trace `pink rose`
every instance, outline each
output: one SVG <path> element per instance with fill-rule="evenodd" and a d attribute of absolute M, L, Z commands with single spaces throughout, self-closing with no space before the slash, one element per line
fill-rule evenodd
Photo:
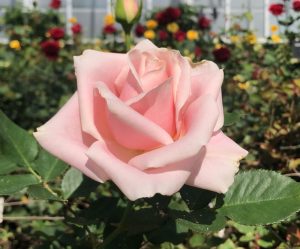
<path fill-rule="evenodd" d="M 34 134 L 36 138 L 45 149 L 100 183 L 111 179 L 130 200 L 145 197 L 150 197 L 157 193 L 171 195 L 176 192 L 185 184 L 218 192 L 224 193 L 232 183 L 240 160 L 248 153 L 220 131 L 223 124 L 223 113 L 221 87 L 224 73 L 213 62 L 205 61 L 194 65 L 176 51 L 154 46 L 150 41 L 144 40 L 126 54 L 107 53 L 90 50 L 85 51 L 83 55 L 75 57 L 75 62 L 78 90 L 59 112 Z"/>

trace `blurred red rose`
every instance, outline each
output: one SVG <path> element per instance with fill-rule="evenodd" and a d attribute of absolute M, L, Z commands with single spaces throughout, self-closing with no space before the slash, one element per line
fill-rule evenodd
<path fill-rule="evenodd" d="M 157 13 L 155 17 L 159 24 L 164 25 L 174 21 L 178 20 L 181 15 L 181 10 L 179 8 L 173 7 L 168 7 L 168 8 L 164 10 Z"/>
<path fill-rule="evenodd" d="M 74 34 L 78 34 L 82 32 L 82 27 L 79 23 L 75 23 L 71 28 L 71 29 L 73 33 Z"/>
<path fill-rule="evenodd" d="M 49 7 L 55 9 L 59 9 L 61 6 L 61 0 L 52 0 L 49 5 Z"/>
<path fill-rule="evenodd" d="M 216 61 L 220 62 L 224 62 L 228 61 L 231 56 L 231 52 L 230 51 L 227 47 L 223 46 L 219 48 L 213 50 L 213 54 L 215 58 Z"/>
<path fill-rule="evenodd" d="M 145 31 L 145 27 L 143 25 L 139 24 L 137 24 L 135 28 L 135 33 L 137 37 L 142 37 Z"/>
<path fill-rule="evenodd" d="M 186 33 L 183 31 L 180 30 L 178 31 L 174 34 L 174 38 L 178 41 L 180 42 L 184 41 L 186 37 Z"/>
<path fill-rule="evenodd" d="M 293 3 L 293 9 L 296 11 L 300 11 L 300 0 L 294 0 Z"/>
<path fill-rule="evenodd" d="M 278 16 L 282 14 L 284 11 L 284 5 L 279 3 L 277 4 L 272 4 L 269 6 L 269 10 L 274 16 Z"/>
<path fill-rule="evenodd" d="M 211 19 L 208 18 L 204 16 L 201 16 L 198 21 L 199 28 L 202 29 L 209 29 L 211 25 Z"/>
<path fill-rule="evenodd" d="M 112 34 L 116 33 L 117 30 L 114 25 L 107 25 L 103 27 L 103 33 L 108 34 Z"/>
<path fill-rule="evenodd" d="M 42 50 L 46 57 L 52 60 L 56 60 L 58 57 L 60 49 L 59 42 L 55 40 L 49 40 L 42 42 L 40 45 Z"/>
<path fill-rule="evenodd" d="M 65 33 L 64 29 L 59 27 L 55 27 L 53 28 L 52 28 L 48 31 L 50 35 L 50 37 L 56 40 L 62 39 L 64 37 Z"/>
<path fill-rule="evenodd" d="M 202 55 L 202 49 L 200 47 L 196 46 L 194 52 L 195 56 L 198 58 L 200 58 Z"/>
<path fill-rule="evenodd" d="M 168 39 L 168 35 L 169 36 L 167 31 L 163 30 L 159 30 L 158 32 L 158 36 L 160 41 L 164 41 Z"/>

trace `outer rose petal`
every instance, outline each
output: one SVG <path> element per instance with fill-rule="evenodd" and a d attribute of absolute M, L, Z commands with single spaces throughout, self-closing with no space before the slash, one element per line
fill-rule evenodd
<path fill-rule="evenodd" d="M 71 165 L 77 168 L 85 174 L 95 180 L 101 182 L 107 180 L 107 176 L 104 174 L 100 174 L 96 175 L 85 166 L 89 158 L 85 154 L 93 140 L 87 135 L 82 133 L 81 128 L 79 112 L 78 97 L 76 92 L 72 97 L 60 110 L 55 116 L 42 126 L 33 134 L 39 143 L 44 149 Z"/>
<path fill-rule="evenodd" d="M 152 149 L 159 146 L 169 144 L 173 142 L 173 140 L 169 134 L 164 130 L 156 124 L 143 116 L 128 106 L 114 95 L 110 91 L 104 84 L 99 84 L 98 87 L 99 93 L 106 102 L 107 114 L 107 119 L 110 130 L 114 137 L 117 142 L 127 148 L 139 150 L 147 150 Z"/>
<path fill-rule="evenodd" d="M 216 64 L 210 61 L 204 61 L 197 64 L 192 64 L 193 69 L 192 70 L 192 93 L 191 100 L 195 99 L 202 95 L 210 94 L 218 101 L 219 115 L 218 120 L 216 126 L 213 131 L 219 130 L 223 125 L 224 121 L 224 117 L 222 99 L 221 86 L 223 81 L 224 75 L 223 70 L 220 70 Z"/>
<path fill-rule="evenodd" d="M 190 105 L 185 114 L 185 118 L 186 134 L 173 143 L 168 145 L 145 153 L 132 158 L 128 163 L 142 170 L 150 168 L 159 168 L 164 167 L 170 164 L 175 164 L 182 161 L 199 154 L 202 147 L 205 146 L 211 137 L 218 115 L 217 104 L 209 94 L 205 96 L 202 96 Z"/>
<path fill-rule="evenodd" d="M 88 133 L 99 140 L 101 136 L 95 124 L 95 115 L 94 117 L 95 109 L 94 111 L 95 106 L 93 102 L 94 99 L 93 96 L 96 83 L 100 81 L 105 83 L 112 91 L 116 91 L 114 84 L 115 80 L 121 72 L 124 67 L 128 67 L 127 54 L 105 53 L 91 50 L 87 50 L 80 56 L 75 56 L 74 59 L 77 81 L 78 91 L 80 106 L 80 111 L 82 127 L 82 130 Z"/>
<path fill-rule="evenodd" d="M 225 193 L 233 182 L 235 173 L 237 173 L 238 169 L 239 161 L 246 156 L 248 152 L 235 143 L 235 142 L 225 135 L 220 131 L 215 134 L 207 145 L 205 154 L 204 159 L 199 169 L 194 171 L 188 180 L 187 184 L 197 187 L 221 193 Z"/>
<path fill-rule="evenodd" d="M 151 197 L 158 193 L 165 195 L 171 195 L 179 190 L 184 184 L 190 175 L 192 168 L 200 163 L 202 159 L 201 153 L 198 154 L 188 159 L 169 166 L 162 169 L 155 169 L 144 172 L 137 169 L 121 161 L 113 155 L 110 152 L 105 145 L 100 141 L 93 144 L 87 154 L 94 163 L 94 165 L 91 169 L 97 174 L 97 165 L 100 174 L 104 170 L 112 180 L 130 200 L 134 200 L 145 197 Z"/>

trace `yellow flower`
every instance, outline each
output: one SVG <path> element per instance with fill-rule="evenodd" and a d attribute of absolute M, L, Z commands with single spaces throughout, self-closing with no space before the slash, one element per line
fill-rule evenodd
<path fill-rule="evenodd" d="M 76 17 L 72 17 L 68 19 L 69 22 L 73 24 L 77 23 L 77 18 Z"/>
<path fill-rule="evenodd" d="M 199 33 L 197 31 L 193 30 L 189 30 L 187 33 L 187 36 L 188 40 L 192 41 L 200 39 L 199 38 Z"/>
<path fill-rule="evenodd" d="M 155 32 L 152 30 L 146 30 L 144 33 L 144 37 L 151 40 L 155 38 Z"/>
<path fill-rule="evenodd" d="M 255 44 L 257 42 L 257 38 L 255 34 L 253 33 L 249 33 L 245 38 L 247 42 L 251 44 Z"/>
<path fill-rule="evenodd" d="M 104 18 L 104 25 L 107 26 L 115 24 L 115 19 L 113 15 L 111 14 L 107 14 Z"/>
<path fill-rule="evenodd" d="M 270 27 L 272 33 L 274 33 L 278 31 L 279 27 L 276 25 L 271 25 L 271 29 Z"/>
<path fill-rule="evenodd" d="M 167 30 L 171 33 L 176 33 L 179 29 L 179 27 L 177 23 L 173 22 L 167 25 Z"/>
<path fill-rule="evenodd" d="M 239 43 L 240 41 L 240 37 L 237 35 L 234 35 L 230 36 L 230 39 L 233 44 Z"/>
<path fill-rule="evenodd" d="M 238 83 L 238 87 L 242 90 L 247 90 L 250 86 L 249 82 L 244 82 L 246 83 Z"/>
<path fill-rule="evenodd" d="M 215 44 L 215 47 L 213 48 L 218 49 L 222 48 L 222 45 L 220 43 Z"/>
<path fill-rule="evenodd" d="M 272 42 L 276 43 L 280 43 L 281 41 L 281 37 L 280 36 L 276 34 L 272 34 L 271 37 Z"/>
<path fill-rule="evenodd" d="M 156 21 L 152 19 L 148 20 L 146 23 L 146 27 L 149 29 L 155 29 L 158 25 L 157 21 Z"/>
<path fill-rule="evenodd" d="M 19 50 L 21 47 L 21 43 L 17 40 L 13 40 L 9 42 L 9 47 L 12 49 Z"/>

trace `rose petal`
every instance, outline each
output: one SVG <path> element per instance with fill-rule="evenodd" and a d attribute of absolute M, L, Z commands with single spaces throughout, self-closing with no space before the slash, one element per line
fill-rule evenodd
<path fill-rule="evenodd" d="M 221 86 L 223 81 L 224 75 L 223 70 L 220 70 L 216 64 L 210 61 L 204 61 L 197 64 L 192 64 L 192 80 L 191 78 L 192 84 L 192 95 L 190 99 L 192 101 L 202 95 L 211 94 L 215 99 L 218 103 L 219 113 L 218 121 L 214 130 L 215 131 L 219 130 L 223 125 L 224 121 L 224 117 L 222 99 Z"/>
<path fill-rule="evenodd" d="M 128 198 L 132 201 L 144 197 L 151 197 L 158 193 L 165 195 L 172 195 L 180 189 L 190 175 L 191 169 L 193 166 L 199 164 L 202 159 L 200 155 L 197 155 L 179 163 L 167 167 L 162 169 L 157 169 L 146 172 L 141 171 L 121 161 L 110 153 L 110 152 L 105 145 L 100 141 L 93 144 L 87 154 L 94 163 L 94 166 L 90 168 L 97 174 L 97 165 L 100 173 L 104 170 L 106 173 Z M 175 180 L 169 180 L 171 179 L 177 179 Z"/>
<path fill-rule="evenodd" d="M 218 115 L 218 110 L 217 105 L 213 98 L 209 95 L 202 96 L 190 105 L 185 114 L 185 118 L 186 134 L 173 143 L 168 145 L 145 153 L 132 158 L 129 162 L 130 165 L 143 170 L 149 168 L 155 168 L 164 167 L 171 164 L 185 160 L 198 154 L 203 146 L 207 144 L 212 134 Z"/>
<path fill-rule="evenodd" d="M 206 146 L 206 152 L 202 163 L 197 170 L 194 167 L 194 171 L 188 180 L 187 184 L 197 187 L 221 193 L 225 193 L 233 182 L 235 173 L 238 171 L 239 161 L 246 156 L 248 152 L 243 149 L 232 140 L 220 131 L 213 136 L 210 141 Z"/>
<path fill-rule="evenodd" d="M 173 140 L 169 134 L 164 130 L 156 124 L 149 120 L 144 117 L 140 114 L 129 107 L 114 95 L 110 91 L 104 84 L 99 84 L 98 87 L 99 93 L 106 102 L 107 112 L 107 119 L 110 130 L 114 136 L 115 140 L 120 144 L 128 148 L 132 149 L 143 150 L 147 150 L 164 145 L 169 144 L 173 142 Z"/>
<path fill-rule="evenodd" d="M 95 85 L 98 81 L 104 82 L 114 93 L 115 89 L 114 83 L 117 77 L 121 72 L 122 69 L 127 66 L 128 68 L 127 55 L 123 54 L 109 53 L 105 53 L 91 50 L 87 50 L 80 56 L 75 56 L 74 59 L 76 73 L 80 107 L 80 111 L 82 127 L 83 131 L 93 136 L 99 140 L 101 136 L 96 126 L 95 118 L 94 113 L 95 113 L 94 109 L 95 107 L 93 102 L 94 98 L 93 97 Z"/>
<path fill-rule="evenodd" d="M 93 179 L 101 182 L 106 180 L 107 176 L 104 174 L 100 174 L 96 175 L 85 166 L 89 158 L 85 154 L 89 147 L 95 140 L 83 133 L 82 134 L 79 113 L 78 96 L 76 92 L 72 97 L 60 110 L 56 115 L 45 124 L 39 128 L 37 132 L 33 134 L 42 147 L 49 152 L 67 163 L 77 168 L 85 174 Z"/>
<path fill-rule="evenodd" d="M 169 79 L 164 83 L 150 91 L 146 93 L 141 94 L 136 97 L 129 100 L 125 103 L 128 105 L 146 118 L 152 121 L 162 128 L 172 136 L 174 136 L 175 132 L 174 111 L 174 103 L 172 89 L 171 80 Z"/>

